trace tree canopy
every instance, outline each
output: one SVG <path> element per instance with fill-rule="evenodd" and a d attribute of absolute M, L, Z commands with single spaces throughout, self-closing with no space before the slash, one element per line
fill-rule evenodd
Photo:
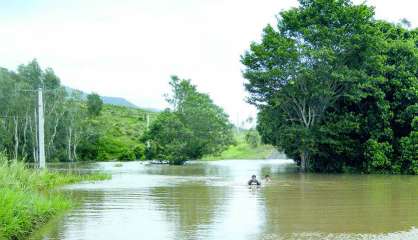
<path fill-rule="evenodd" d="M 139 109 L 129 108 L 110 105 L 103 106 L 100 96 L 96 94 L 92 94 L 87 97 L 87 101 L 84 101 L 83 93 L 62 86 L 59 79 L 50 68 L 42 69 L 35 59 L 27 64 L 19 65 L 16 71 L 0 68 L 0 152 L 4 152 L 10 159 L 20 159 L 30 162 L 37 162 L 38 156 L 37 120 L 38 116 L 37 107 L 37 91 L 39 87 L 44 89 L 45 144 L 46 156 L 47 161 L 114 160 L 127 160 L 144 159 L 144 146 L 139 140 L 146 127 L 146 114 L 152 121 L 157 113 L 152 113 Z"/>
<path fill-rule="evenodd" d="M 250 95 L 248 101 L 259 108 L 258 128 L 264 142 L 273 144 L 298 162 L 304 170 L 334 172 L 351 171 L 418 174 L 416 157 L 405 157 L 416 155 L 416 132 L 413 128 L 413 120 L 418 114 L 417 72 L 418 56 L 417 48 L 418 42 L 417 29 L 406 29 L 401 24 L 396 25 L 374 19 L 374 9 L 363 4 L 355 5 L 350 0 L 299 0 L 300 6 L 280 13 L 277 25 L 264 28 L 261 42 L 251 44 L 250 49 L 242 55 L 241 61 L 245 67 L 243 75 L 247 79 L 246 88 Z"/>
<path fill-rule="evenodd" d="M 151 145 L 148 150 L 148 158 L 152 159 L 167 160 L 173 164 L 181 164 L 188 160 L 199 159 L 204 155 L 212 154 L 220 152 L 233 142 L 232 130 L 232 125 L 229 123 L 227 114 L 219 106 L 215 105 L 208 95 L 198 92 L 195 86 L 191 84 L 190 80 L 184 80 L 174 76 L 170 80 L 170 85 L 172 89 L 172 94 L 167 96 L 167 100 L 171 105 L 173 109 L 168 109 L 159 115 L 156 120 L 152 123 L 149 130 L 143 138 L 143 142 L 147 142 Z"/>
<path fill-rule="evenodd" d="M 88 113 L 92 116 L 99 116 L 103 106 L 103 102 L 101 98 L 98 94 L 94 93 L 87 95 L 87 103 Z"/>

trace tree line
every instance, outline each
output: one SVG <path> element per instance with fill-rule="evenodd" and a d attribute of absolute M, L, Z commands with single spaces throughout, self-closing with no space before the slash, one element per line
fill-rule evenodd
<path fill-rule="evenodd" d="M 65 88 L 51 68 L 41 69 L 37 61 L 34 60 L 27 64 L 20 65 L 16 71 L 0 68 L 0 152 L 4 152 L 11 159 L 17 160 L 22 159 L 28 162 L 38 162 L 38 133 L 37 89 L 42 87 L 44 94 L 45 131 L 45 148 L 47 161 L 137 160 L 150 159 L 166 160 L 173 164 L 181 164 L 188 160 L 200 159 L 204 155 L 219 153 L 233 143 L 232 125 L 228 122 L 228 117 L 220 107 L 214 104 L 208 95 L 198 92 L 196 88 L 190 81 L 172 77 L 170 84 L 173 92 L 165 97 L 172 107 L 161 113 L 150 113 L 143 110 L 108 105 L 104 106 L 100 96 L 94 93 L 84 97 L 81 92 Z M 151 115 L 152 117 L 151 126 L 147 127 Z"/>
<path fill-rule="evenodd" d="M 8 157 L 15 160 L 20 159 L 30 162 L 38 162 L 38 140 L 37 133 L 38 129 L 37 92 L 38 88 L 42 88 L 44 97 L 45 135 L 45 146 L 46 156 L 49 161 L 76 161 L 83 157 L 79 155 L 79 149 L 85 139 L 89 138 L 88 134 L 92 132 L 91 118 L 98 115 L 103 104 L 100 98 L 97 94 L 89 94 L 87 103 L 82 101 L 81 93 L 77 91 L 68 92 L 61 84 L 59 79 L 51 68 L 42 70 L 36 59 L 27 64 L 20 65 L 15 72 L 4 68 L 0 68 L 0 151 L 4 151 Z"/>
<path fill-rule="evenodd" d="M 375 19 L 374 9 L 364 4 L 356 5 L 348 0 L 299 0 L 299 7 L 280 12 L 276 26 L 269 25 L 264 28 L 261 41 L 252 43 L 249 49 L 242 56 L 241 61 L 245 67 L 243 74 L 247 81 L 245 86 L 249 94 L 248 101 L 259 108 L 257 128 L 264 142 L 274 145 L 296 161 L 303 170 L 319 172 L 350 172 L 418 174 L 418 29 L 410 29 L 408 21 L 404 20 L 398 25 Z"/>

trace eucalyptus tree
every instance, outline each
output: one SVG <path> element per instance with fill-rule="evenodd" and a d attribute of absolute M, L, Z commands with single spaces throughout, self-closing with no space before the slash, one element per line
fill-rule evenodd
<path fill-rule="evenodd" d="M 67 103 L 72 100 L 68 98 L 66 91 L 61 85 L 60 80 L 50 68 L 42 70 L 37 61 L 34 60 L 26 64 L 19 65 L 16 72 L 1 68 L 0 74 L 0 150 L 5 150 L 9 157 L 15 159 L 24 159 L 27 161 L 37 161 L 38 146 L 37 131 L 37 90 L 41 87 L 44 92 L 45 134 L 45 140 L 47 157 L 50 161 L 59 160 L 65 160 L 65 141 L 68 132 L 78 128 L 73 126 L 79 126 L 83 118 L 73 118 L 80 115 L 81 108 L 73 109 Z M 71 153 L 67 158 L 73 158 L 79 137 L 78 131 L 75 135 L 71 132 Z M 70 110 L 73 114 L 67 114 Z"/>

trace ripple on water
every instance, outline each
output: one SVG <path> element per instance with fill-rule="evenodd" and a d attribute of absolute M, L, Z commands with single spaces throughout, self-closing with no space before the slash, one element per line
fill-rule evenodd
<path fill-rule="evenodd" d="M 285 238 L 274 236 L 266 236 L 263 240 L 270 240 L 276 239 L 274 240 L 288 239 L 303 240 L 307 239 L 312 240 L 418 240 L 418 228 L 412 228 L 408 231 L 402 231 L 390 233 L 378 234 L 345 234 L 347 233 L 339 234 L 331 234 L 315 233 L 311 233 L 293 234 Z"/>

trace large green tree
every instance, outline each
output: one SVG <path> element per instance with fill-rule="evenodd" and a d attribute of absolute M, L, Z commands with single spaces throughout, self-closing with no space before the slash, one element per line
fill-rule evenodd
<path fill-rule="evenodd" d="M 87 103 L 88 113 L 92 116 L 99 116 L 103 106 L 103 102 L 100 96 L 96 93 L 92 93 L 87 96 Z"/>
<path fill-rule="evenodd" d="M 282 149 L 299 163 L 303 170 L 326 171 L 340 171 L 352 169 L 368 172 L 410 172 L 408 165 L 400 162 L 399 139 L 410 134 L 412 117 L 416 114 L 417 92 L 417 65 L 416 30 L 410 31 L 394 25 L 374 20 L 374 10 L 366 5 L 354 5 L 348 0 L 299 0 L 300 6 L 281 13 L 277 26 L 268 26 L 264 29 L 261 43 L 252 43 L 249 50 L 242 57 L 242 62 L 245 66 L 244 77 L 248 80 L 246 87 L 250 94 L 249 102 L 259 107 L 258 129 L 264 141 L 272 144 Z"/>
<path fill-rule="evenodd" d="M 221 108 L 214 104 L 208 95 L 198 92 L 195 86 L 191 84 L 189 80 L 182 80 L 175 76 L 173 76 L 170 82 L 172 89 L 172 94 L 167 96 L 167 100 L 172 106 L 172 110 L 167 110 L 158 116 L 150 127 L 143 140 L 149 144 L 148 157 L 154 159 L 167 160 L 174 164 L 181 164 L 187 160 L 198 159 L 207 154 L 219 153 L 232 143 L 232 125 L 228 122 L 228 117 Z"/>

